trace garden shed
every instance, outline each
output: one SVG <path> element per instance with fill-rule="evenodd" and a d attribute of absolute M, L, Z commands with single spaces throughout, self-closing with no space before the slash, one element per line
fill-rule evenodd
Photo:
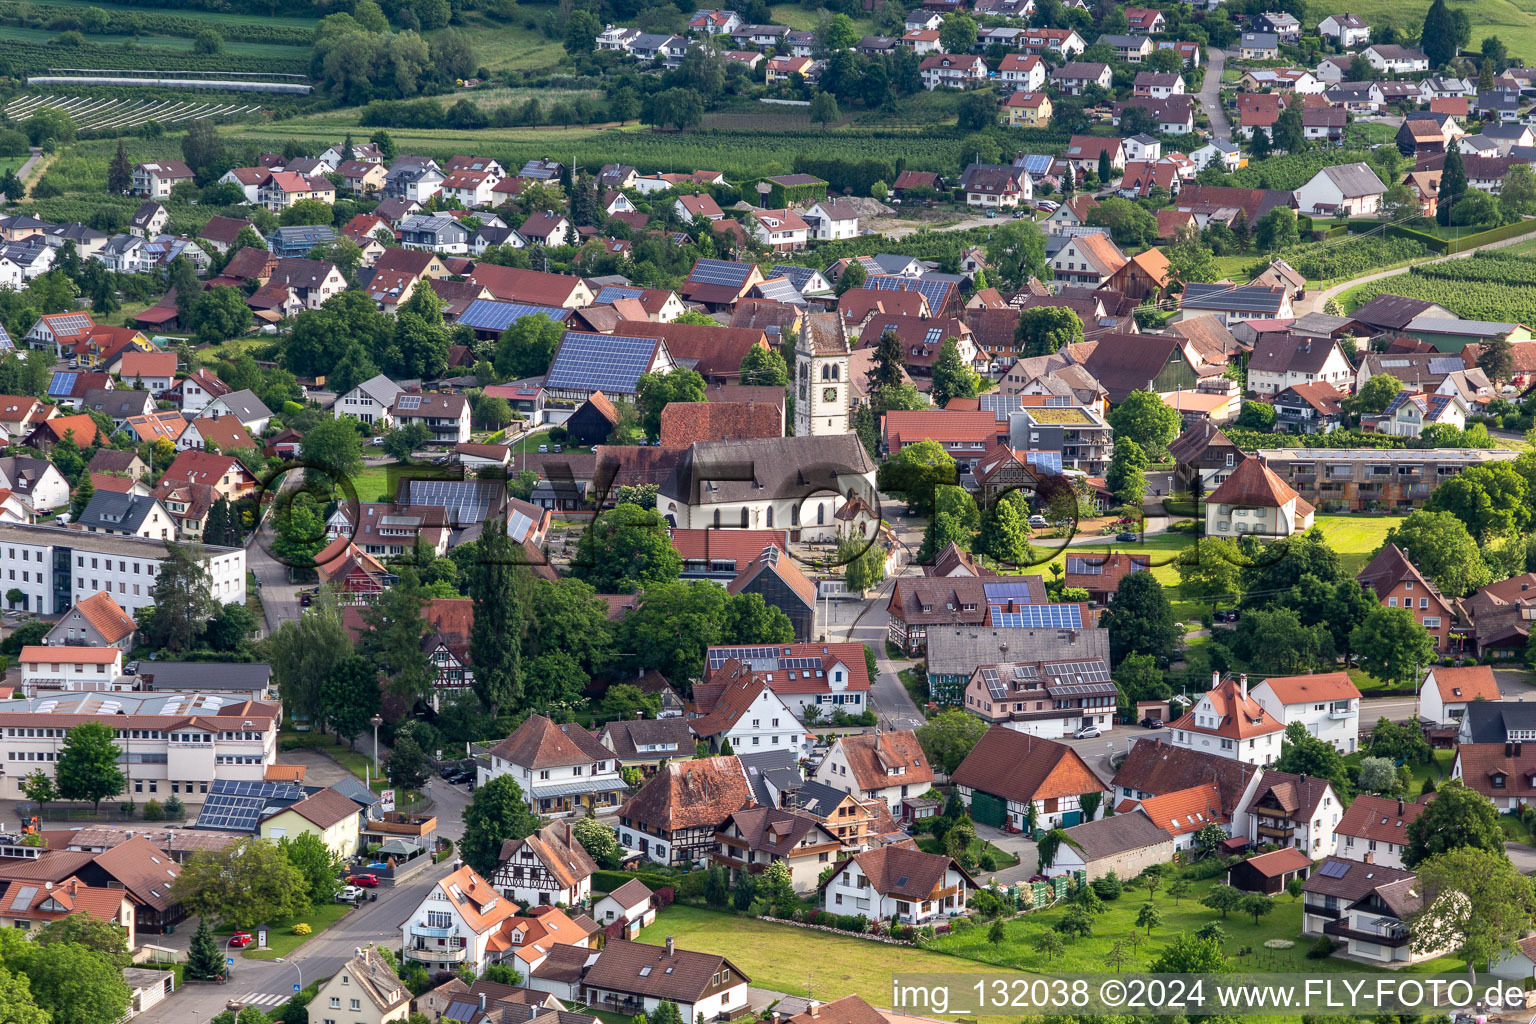
<path fill-rule="evenodd" d="M 1228 883 L 1241 890 L 1276 895 L 1282 893 L 1292 878 L 1307 879 L 1312 863 L 1303 851 L 1292 847 L 1288 847 L 1260 855 L 1233 865 L 1228 874 Z"/>

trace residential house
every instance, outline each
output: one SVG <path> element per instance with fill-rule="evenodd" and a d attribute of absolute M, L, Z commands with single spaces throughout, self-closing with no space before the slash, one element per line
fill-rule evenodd
<path fill-rule="evenodd" d="M 989 68 L 984 58 L 974 54 L 961 55 L 940 53 L 930 53 L 921 63 L 919 72 L 925 88 L 930 91 L 943 87 L 962 89 L 970 88 L 985 82 L 989 74 Z"/>
<path fill-rule="evenodd" d="M 1278 759 L 1285 727 L 1248 693 L 1247 676 L 1222 680 L 1217 672 L 1213 677 L 1212 688 L 1200 696 L 1189 711 L 1168 726 L 1174 746 L 1215 754 L 1246 763 L 1265 766 Z M 1239 466 L 1239 471 L 1218 489 L 1217 494 L 1242 472 Z M 1216 504 L 1217 498 L 1213 494 L 1207 504 Z"/>
<path fill-rule="evenodd" d="M 1046 79 L 1046 66 L 1040 57 L 1034 55 L 1010 53 L 1004 56 L 998 67 L 998 79 L 1010 89 L 1026 92 L 1037 92 L 1044 87 Z"/>
<path fill-rule="evenodd" d="M 670 936 L 664 946 L 647 945 L 622 939 L 610 939 L 586 968 L 580 982 L 588 1006 L 624 1015 L 653 1013 L 664 1003 L 670 1003 L 691 1022 L 702 1016 L 706 1021 L 727 1020 L 748 1008 L 748 977 L 723 956 L 676 949 Z M 541 982 L 537 968 L 528 981 L 536 989 Z"/>
<path fill-rule="evenodd" d="M 1418 438 L 1426 427 L 1442 424 L 1459 430 L 1464 429 L 1469 411 L 1465 402 L 1456 394 L 1416 394 L 1405 390 L 1399 392 L 1382 413 L 1362 417 L 1362 425 L 1374 432 L 1402 437 Z"/>
<path fill-rule="evenodd" d="M 1290 295 L 1284 287 L 1238 286 L 1198 283 L 1187 284 L 1176 319 L 1183 320 L 1211 314 L 1219 315 L 1228 328 L 1244 321 L 1290 318 L 1292 314 Z"/>
<path fill-rule="evenodd" d="M 662 717 L 651 720 L 624 720 L 607 723 L 598 733 L 598 740 L 616 755 L 621 768 L 638 767 L 648 775 L 668 761 L 691 756 L 696 747 L 696 735 L 690 723 L 682 717 L 667 717 L 668 709 L 664 700 Z"/>
<path fill-rule="evenodd" d="M 1387 964 L 1411 963 L 1444 954 L 1440 949 L 1415 951 L 1409 924 L 1423 906 L 1417 877 L 1409 871 L 1337 857 L 1328 859 L 1314 869 L 1303 885 L 1303 935 L 1323 935 L 1343 945 L 1338 951 L 1354 959 Z"/>
<path fill-rule="evenodd" d="M 1100 804 L 1092 818 L 1102 813 L 1102 799 L 1110 792 L 1072 747 L 1005 727 L 994 726 L 987 731 L 951 776 L 975 821 L 995 827 L 1040 828 L 1070 827 L 1086 819 L 1081 797 L 1087 794 L 1099 794 Z"/>
<path fill-rule="evenodd" d="M 1239 48 L 1241 57 L 1245 60 L 1277 60 L 1279 56 L 1279 38 L 1275 33 L 1261 32 L 1244 32 L 1241 36 Z"/>
<path fill-rule="evenodd" d="M 1253 533 L 1263 536 L 1282 537 L 1304 532 L 1313 524 L 1314 507 L 1265 464 L 1261 455 L 1255 455 L 1242 460 L 1233 471 L 1206 499 L 1206 522 L 1210 535 Z"/>
<path fill-rule="evenodd" d="M 1468 706 L 1474 702 L 1500 702 L 1502 695 L 1491 665 L 1458 666 L 1430 666 L 1419 688 L 1417 716 L 1420 721 L 1443 727 L 1457 726 L 1466 715 Z"/>
<path fill-rule="evenodd" d="M 1335 340 L 1266 333 L 1255 343 L 1248 365 L 1248 387 L 1252 392 L 1262 395 L 1275 395 L 1294 385 L 1320 382 L 1329 384 L 1344 393 L 1350 389 L 1354 370 Z"/>
<path fill-rule="evenodd" d="M 1328 15 L 1318 25 L 1319 36 L 1334 39 L 1342 49 L 1351 49 L 1369 42 L 1370 34 L 1370 26 L 1362 17 L 1347 13 Z"/>
<path fill-rule="evenodd" d="M 1053 108 L 1049 97 L 1043 92 L 1018 91 L 1011 94 L 1003 103 L 1007 125 L 1015 127 L 1047 127 L 1051 120 Z"/>
<path fill-rule="evenodd" d="M 403 960 L 422 964 L 434 969 L 468 964 L 478 975 L 497 958 L 491 947 L 504 922 L 519 912 L 518 905 L 499 892 L 466 864 L 437 881 L 401 926 Z"/>
<path fill-rule="evenodd" d="M 1366 216 L 1378 212 L 1382 195 L 1386 188 L 1369 165 L 1361 162 L 1323 168 L 1309 181 L 1296 191 L 1296 200 L 1299 211 L 1313 215 L 1332 216 L 1342 211 L 1350 216 Z"/>
<path fill-rule="evenodd" d="M 1335 829 L 1342 813 L 1342 807 L 1329 782 L 1325 779 L 1269 770 L 1264 772 L 1252 796 L 1244 808 L 1245 835 L 1256 844 L 1270 843 L 1302 850 L 1312 859 L 1332 856 L 1335 851 Z"/>
<path fill-rule="evenodd" d="M 664 765 L 619 810 L 618 837 L 623 848 L 640 851 L 645 858 L 669 865 L 706 863 L 715 845 L 714 834 L 730 814 L 754 803 L 753 791 L 741 761 L 733 755 L 699 759 L 674 760 Z"/>
<path fill-rule="evenodd" d="M 280 213 L 301 201 L 317 201 L 329 205 L 335 202 L 335 186 L 327 179 L 321 176 L 308 176 L 290 171 L 270 172 L 258 188 L 258 203 L 274 213 Z"/>
<path fill-rule="evenodd" d="M 710 859 L 728 872 L 729 884 L 736 886 L 744 875 L 759 874 L 773 864 L 783 863 L 789 871 L 795 892 L 808 892 L 817 888 L 820 873 L 836 862 L 843 848 L 841 840 L 816 818 L 793 811 L 755 805 L 736 811 L 723 822 L 715 834 L 716 848 Z"/>
<path fill-rule="evenodd" d="M 1097 41 L 1097 45 L 1111 47 L 1118 59 L 1133 64 L 1139 64 L 1154 51 L 1153 41 L 1145 35 L 1129 34 L 1102 34 Z"/>
<path fill-rule="evenodd" d="M 446 214 L 414 214 L 403 218 L 397 226 L 401 245 L 409 249 L 423 250 L 443 254 L 468 254 L 470 243 L 470 230 L 456 218 Z"/>
<path fill-rule="evenodd" d="M 362 807 L 350 797 L 335 788 L 326 788 L 310 795 L 263 819 L 259 826 L 259 837 L 275 843 L 286 838 L 292 840 L 306 834 L 317 836 L 332 856 L 344 862 L 360 849 Z"/>
<path fill-rule="evenodd" d="M 583 905 L 590 899 L 592 874 L 597 870 L 597 864 L 575 836 L 569 821 L 561 819 L 545 826 L 526 838 L 505 840 L 499 854 L 499 864 L 491 879 L 492 885 L 508 898 L 532 906 Z"/>
<path fill-rule="evenodd" d="M 1096 287 L 1107 284 L 1126 264 L 1126 258 L 1107 234 L 1088 234 L 1070 238 L 1049 262 L 1056 279 L 1072 284 Z"/>
<path fill-rule="evenodd" d="M 1284 726 L 1300 721 L 1308 734 L 1330 743 L 1342 754 L 1352 754 L 1357 747 L 1361 694 L 1346 672 L 1335 672 L 1283 677 L 1270 677 L 1253 689 L 1253 698 Z"/>
<path fill-rule="evenodd" d="M 356 1024 L 386 1024 L 407 1019 L 411 1008 L 411 994 L 394 969 L 380 954 L 375 946 L 362 947 L 330 977 L 321 982 L 308 1007 L 309 1018 L 318 1021 L 345 1019 Z"/>
<path fill-rule="evenodd" d="M 184 162 L 171 160 L 136 164 L 132 170 L 130 191 L 133 195 L 155 199 L 165 199 L 170 198 L 174 185 L 194 180 L 194 174 Z"/>
<path fill-rule="evenodd" d="M 1403 852 L 1408 844 L 1407 829 L 1427 806 L 1427 802 L 1412 802 L 1368 794 L 1361 794 L 1356 796 L 1335 827 L 1336 851 L 1338 856 L 1388 868 L 1404 869 Z"/>
<path fill-rule="evenodd" d="M 1033 193 L 1031 178 L 1022 169 L 1007 165 L 969 164 L 962 176 L 961 188 L 965 195 L 967 205 L 983 208 L 1010 209 L 1029 201 Z"/>
<path fill-rule="evenodd" d="M 956 862 L 943 854 L 932 854 L 902 846 L 883 846 L 857 853 L 837 864 L 831 877 L 822 885 L 823 907 L 829 913 L 841 915 L 862 915 L 876 920 L 899 921 L 910 926 L 965 914 L 968 891 L 978 887 L 974 879 Z"/>
<path fill-rule="evenodd" d="M 642 928 L 655 922 L 656 912 L 653 902 L 654 893 L 637 878 L 631 878 L 613 891 L 602 896 L 593 905 L 593 919 L 605 927 L 621 922 L 625 924 L 625 937 L 632 940 Z"/>
<path fill-rule="evenodd" d="M 859 217 L 855 206 L 851 202 L 823 200 L 814 205 L 801 216 L 810 228 L 809 237 L 819 241 L 834 241 L 856 238 L 859 233 Z"/>
<path fill-rule="evenodd" d="M 532 810 L 542 815 L 565 814 L 585 808 L 614 807 L 625 786 L 611 752 L 577 724 L 556 725 L 543 715 L 532 715 L 489 753 L 489 765 L 480 765 L 478 786 L 502 775 L 510 775 L 517 781 Z"/>
<path fill-rule="evenodd" d="M 1378 43 L 1366 47 L 1362 52 L 1362 56 L 1378 71 L 1394 74 L 1410 74 L 1417 71 L 1426 71 L 1430 68 L 1427 56 L 1420 50 L 1399 45 Z"/>
<path fill-rule="evenodd" d="M 425 426 L 431 434 L 431 443 L 466 443 L 470 436 L 470 411 L 468 399 L 462 394 L 400 392 L 396 394 L 389 412 L 389 420 L 399 428 L 418 423 Z"/>
<path fill-rule="evenodd" d="M 1088 88 L 1093 87 L 1108 89 L 1112 81 L 1111 68 L 1106 64 L 1094 62 L 1079 62 L 1070 60 L 1059 67 L 1052 69 L 1048 74 L 1049 81 L 1065 95 L 1083 95 Z"/>
<path fill-rule="evenodd" d="M 816 771 L 814 778 L 825 785 L 863 799 L 879 799 L 894 813 L 899 813 L 903 798 L 920 796 L 933 786 L 934 774 L 913 731 L 887 731 L 879 733 L 842 737 L 835 741 Z"/>
<path fill-rule="evenodd" d="M 1276 428 L 1302 434 L 1330 433 L 1344 426 L 1347 420 L 1342 404 L 1345 392 L 1325 380 L 1311 383 L 1290 385 L 1275 395 L 1271 402 L 1276 414 Z"/>
<path fill-rule="evenodd" d="M 769 687 L 760 674 L 733 658 L 711 671 L 709 681 L 720 689 L 711 693 L 707 712 L 691 721 L 694 731 L 711 750 L 718 752 L 727 747 L 745 753 L 772 747 L 808 754 L 805 730 L 793 713 Z"/>
<path fill-rule="evenodd" d="M 202 410 L 204 418 L 214 418 L 222 416 L 232 416 L 239 422 L 254 436 L 264 433 L 273 415 L 249 389 L 230 392 L 212 399 Z"/>

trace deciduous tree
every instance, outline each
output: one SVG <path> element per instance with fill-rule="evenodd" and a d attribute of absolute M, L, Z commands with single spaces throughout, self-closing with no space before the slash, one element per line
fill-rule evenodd
<path fill-rule="evenodd" d="M 123 752 L 115 742 L 112 727 L 100 722 L 86 722 L 69 728 L 55 767 L 56 786 L 60 797 L 67 800 L 90 800 L 96 808 L 102 799 L 119 795 L 125 787 L 125 777 L 118 765 Z"/>
<path fill-rule="evenodd" d="M 1497 811 L 1488 799 L 1459 780 L 1452 780 L 1440 785 L 1435 797 L 1406 828 L 1407 842 L 1402 853 L 1404 864 L 1413 869 L 1423 862 L 1456 850 L 1469 848 L 1487 852 L 1501 859 L 1505 859 L 1505 842 Z"/>
<path fill-rule="evenodd" d="M 463 815 L 463 834 L 460 844 L 460 851 L 466 863 L 484 877 L 490 877 L 498 864 L 501 846 L 506 840 L 525 838 L 539 828 L 539 821 L 530 809 L 523 791 L 510 775 L 499 775 L 476 790 L 473 799 Z"/>
<path fill-rule="evenodd" d="M 303 912 L 310 904 L 305 878 L 276 844 L 252 836 L 220 849 L 198 851 L 186 862 L 170 888 L 171 894 L 194 913 L 218 919 L 240 928 L 250 928 L 265 920 L 290 916 Z"/>

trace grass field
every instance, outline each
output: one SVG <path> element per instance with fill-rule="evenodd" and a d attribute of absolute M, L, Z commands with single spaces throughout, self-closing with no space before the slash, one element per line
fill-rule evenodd
<path fill-rule="evenodd" d="M 254 942 L 242 952 L 242 958 L 249 960 L 271 960 L 289 955 L 302 944 L 314 938 L 346 916 L 353 908 L 346 904 L 333 903 L 315 907 L 303 915 L 265 922 L 268 926 L 268 949 L 256 949 Z M 311 929 L 311 935 L 294 935 L 291 928 L 300 923 L 307 923 Z M 221 946 L 233 932 L 232 928 L 223 928 L 216 933 Z"/>
<path fill-rule="evenodd" d="M 889 1006 L 892 971 L 977 973 L 987 968 L 928 951 L 894 947 L 872 941 L 735 916 L 675 904 L 659 912 L 656 922 L 641 931 L 639 941 L 661 945 L 671 935 L 680 949 L 707 951 L 725 956 L 750 978 L 752 985 L 803 997 L 815 992 L 818 998 L 832 998 L 855 992 L 877 1006 Z"/>
<path fill-rule="evenodd" d="M 160 9 L 169 15 L 214 23 L 288 27 L 313 28 L 317 23 L 316 19 L 288 16 L 270 16 L 256 13 L 244 14 L 209 11 L 187 7 L 166 7 Z M 46 7 L 73 7 L 77 8 L 98 7 L 105 9 L 120 9 L 151 14 L 157 9 L 149 5 L 112 3 L 108 0 L 46 0 Z M 7 33 L 13 30 L 7 27 Z"/>
<path fill-rule="evenodd" d="M 358 500 L 364 502 L 384 501 L 390 498 L 390 481 L 387 466 L 367 466 L 351 479 L 357 491 Z"/>
<path fill-rule="evenodd" d="M 269 56 L 281 59 L 307 59 L 308 48 L 287 45 L 234 40 L 226 40 L 224 48 L 229 54 L 252 56 Z M 195 42 L 191 37 L 168 35 L 141 35 L 132 39 L 137 46 L 154 49 L 191 51 Z M 7 38 L 17 41 L 49 42 L 58 37 L 58 32 L 45 29 L 5 26 L 4 31 Z M 84 36 L 86 42 L 110 45 L 119 45 L 129 41 L 129 36 L 88 34 Z"/>
<path fill-rule="evenodd" d="M 1237 961 L 1234 969 L 1242 971 L 1316 973 L 1371 971 L 1368 966 L 1335 958 L 1311 961 L 1304 956 L 1311 940 L 1301 937 L 1301 903 L 1284 894 L 1276 900 L 1274 910 L 1255 926 L 1253 919 L 1234 912 L 1226 919 L 1198 902 L 1217 882 L 1205 881 L 1192 884 L 1192 895 L 1176 903 L 1161 889 L 1152 901 L 1164 920 L 1149 936 L 1141 929 L 1142 944 L 1127 967 L 1130 971 L 1145 970 L 1166 943 L 1181 933 L 1190 933 L 1212 921 L 1218 921 L 1229 937 L 1222 944 L 1227 955 L 1235 957 L 1241 947 L 1251 947 L 1255 952 Z M 1104 958 L 1117 941 L 1127 940 L 1134 929 L 1133 922 L 1145 901 L 1146 891 L 1127 888 L 1121 898 L 1107 904 L 1107 912 L 1095 918 L 1093 936 L 1066 942 L 1064 953 L 1047 961 L 1031 946 L 1031 939 L 1054 926 L 1066 911 L 1059 907 L 1032 913 L 1006 923 L 1007 938 L 1001 945 L 988 942 L 988 927 L 977 927 L 937 938 L 931 948 L 986 963 L 1036 972 L 1068 973 L 1105 970 Z M 1462 966 L 1452 958 L 1439 958 L 1405 969 L 1414 973 L 1450 971 Z M 1296 944 L 1288 949 L 1265 949 L 1263 943 L 1272 939 L 1293 940 Z"/>
<path fill-rule="evenodd" d="M 565 54 L 561 41 L 547 37 L 530 23 L 537 24 L 555 10 L 554 5 L 525 3 L 519 5 L 515 23 L 495 23 L 478 12 L 468 15 L 466 24 L 459 27 L 466 33 L 474 50 L 478 65 L 492 72 L 522 72 L 553 69 Z M 427 32 L 428 39 L 435 33 Z"/>

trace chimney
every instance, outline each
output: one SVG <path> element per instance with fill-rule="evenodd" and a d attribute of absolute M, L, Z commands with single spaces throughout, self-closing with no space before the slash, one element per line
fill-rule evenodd
<path fill-rule="evenodd" d="M 665 955 L 670 959 L 674 954 L 674 938 L 670 935 L 666 937 L 665 946 Z"/>
<path fill-rule="evenodd" d="M 820 1002 L 813 999 L 808 1001 L 807 1012 L 812 1019 L 819 1017 Z"/>
<path fill-rule="evenodd" d="M 1513 756 L 1518 759 L 1521 755 L 1521 750 L 1522 744 L 1518 741 L 1513 744 Z"/>
<path fill-rule="evenodd" d="M 1248 696 L 1248 678 L 1245 672 L 1239 676 L 1240 682 L 1240 695 L 1242 700 L 1246 703 Z"/>
<path fill-rule="evenodd" d="M 1213 669 L 1211 685 L 1211 689 L 1216 689 L 1220 684 L 1220 672 Z"/>
<path fill-rule="evenodd" d="M 1397 813 L 1400 818 L 1404 812 L 1404 802 L 1400 797 L 1397 802 Z"/>
<path fill-rule="evenodd" d="M 485 1013 L 487 1008 L 487 994 L 484 990 L 479 993 L 479 1008 L 481 1013 Z"/>

